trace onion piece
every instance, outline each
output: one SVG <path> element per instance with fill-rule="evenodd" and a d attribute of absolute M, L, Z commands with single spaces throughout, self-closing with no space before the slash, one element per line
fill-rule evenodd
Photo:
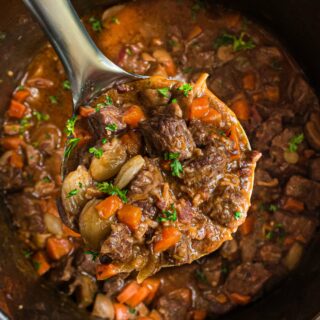
<path fill-rule="evenodd" d="M 141 155 L 137 155 L 126 162 L 122 167 L 115 180 L 115 184 L 118 188 L 122 189 L 128 185 L 133 179 L 145 164 L 145 161 Z"/>
<path fill-rule="evenodd" d="M 55 235 L 60 236 L 63 234 L 62 225 L 62 224 L 61 220 L 57 217 L 49 213 L 45 213 L 43 218 L 47 229 L 49 232 Z"/>
<path fill-rule="evenodd" d="M 92 313 L 92 316 L 98 317 L 104 319 L 113 320 L 115 315 L 113 305 L 110 299 L 110 298 L 103 294 L 99 293 L 98 293 L 95 299 L 94 305 Z"/>
<path fill-rule="evenodd" d="M 296 242 L 292 245 L 292 246 L 284 259 L 284 264 L 289 270 L 293 270 L 296 267 L 300 260 L 303 252 L 303 247 L 300 243 Z"/>

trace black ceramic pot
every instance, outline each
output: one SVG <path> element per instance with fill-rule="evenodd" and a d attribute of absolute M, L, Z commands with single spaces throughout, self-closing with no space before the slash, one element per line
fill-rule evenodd
<path fill-rule="evenodd" d="M 30 264 L 24 257 L 18 243 L 14 238 L 7 215 L 7 211 L 0 198 L 0 319 L 29 320 L 46 320 L 89 319 L 88 315 L 81 311 L 71 302 L 60 295 L 47 284 L 42 283 L 35 274 Z M 277 35 L 303 68 L 315 89 L 320 88 L 320 43 L 319 39 L 320 23 L 320 0 L 270 0 L 266 1 L 248 0 L 221 0 L 225 5 L 235 7 L 243 11 L 269 28 L 273 33 Z M 222 319 L 235 320 L 306 320 L 317 319 L 317 315 L 320 311 L 320 257 L 319 252 L 320 240 L 319 232 L 312 244 L 307 248 L 304 258 L 298 269 L 285 280 L 276 288 L 254 303 L 246 307 L 238 309 L 227 315 Z M 39 44 L 44 41 L 44 36 L 23 5 L 21 0 L 0 0 L 0 119 L 6 108 L 12 90 L 23 74 L 24 69 L 33 53 Z M 79 0 L 74 2 L 80 14 L 89 8 L 103 3 L 112 4 L 120 1 L 96 0 Z"/>

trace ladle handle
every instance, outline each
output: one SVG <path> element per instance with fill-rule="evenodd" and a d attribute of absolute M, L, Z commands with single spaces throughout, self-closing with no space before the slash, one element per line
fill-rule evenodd
<path fill-rule="evenodd" d="M 23 0 L 36 17 L 46 33 L 49 39 L 64 65 L 72 87 L 74 108 L 85 102 L 95 92 L 99 92 L 105 84 L 102 80 L 103 77 L 108 77 L 110 82 L 113 78 L 117 79 L 119 76 L 128 74 L 104 56 L 94 43 L 85 28 L 69 0 Z"/>

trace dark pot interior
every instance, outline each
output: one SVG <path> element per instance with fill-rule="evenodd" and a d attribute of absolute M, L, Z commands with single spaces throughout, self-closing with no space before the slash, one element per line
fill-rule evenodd
<path fill-rule="evenodd" d="M 71 302 L 60 295 L 53 289 L 39 280 L 29 262 L 25 259 L 9 225 L 6 209 L 1 200 L 0 229 L 0 302 L 0 319 L 62 319 L 87 319 L 88 317 Z M 311 82 L 316 89 L 320 87 L 320 65 L 317 59 L 320 55 L 320 47 L 317 30 L 320 30 L 320 2 L 316 0 L 303 1 L 299 0 L 265 1 L 239 0 L 231 1 L 223 1 L 226 5 L 236 7 L 248 14 L 256 20 L 260 21 L 279 37 L 284 44 L 302 66 Z M 243 308 L 238 309 L 222 319 L 284 319 L 297 320 L 317 318 L 317 314 L 320 310 L 319 303 L 320 271 L 320 258 L 318 251 L 320 244 L 319 233 L 306 251 L 304 258 L 298 269 L 279 286 L 255 303 Z M 4 113 L 11 91 L 22 75 L 24 69 L 38 44 L 42 42 L 44 38 L 37 24 L 32 21 L 31 17 L 20 0 L 0 1 L 0 114 Z M 81 0 L 74 1 L 80 13 L 91 7 L 104 3 L 112 4 L 119 1 L 94 0 L 88 1 Z M 9 70 L 14 72 L 12 78 L 8 74 Z"/>

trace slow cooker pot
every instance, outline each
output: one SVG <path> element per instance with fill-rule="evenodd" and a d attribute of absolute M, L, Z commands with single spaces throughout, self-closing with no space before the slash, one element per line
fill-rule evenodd
<path fill-rule="evenodd" d="M 30 263 L 26 260 L 10 226 L 9 214 L 0 198 L 0 319 L 21 319 L 25 320 L 48 319 L 54 320 L 81 319 L 89 319 L 88 315 L 69 300 L 61 295 L 52 287 L 37 277 Z M 320 43 L 318 39 L 318 30 L 320 30 L 320 2 L 316 0 L 274 0 L 264 1 L 242 0 L 221 0 L 224 5 L 234 7 L 244 12 L 267 27 L 276 35 L 289 50 L 303 68 L 315 89 L 320 88 Z M 320 256 L 317 251 L 320 246 L 320 235 L 319 231 L 314 240 L 308 248 L 298 269 L 276 287 L 271 290 L 253 304 L 235 310 L 220 319 L 237 320 L 245 319 L 300 320 L 320 319 L 320 300 L 319 296 L 320 280 Z M 36 49 L 45 39 L 39 27 L 34 21 L 20 0 L 0 0 L 0 115 L 4 113 L 12 90 L 23 74 L 25 68 Z M 97 5 L 106 4 L 112 5 L 120 1 L 94 0 L 79 0 L 74 3 L 80 14 Z"/>

